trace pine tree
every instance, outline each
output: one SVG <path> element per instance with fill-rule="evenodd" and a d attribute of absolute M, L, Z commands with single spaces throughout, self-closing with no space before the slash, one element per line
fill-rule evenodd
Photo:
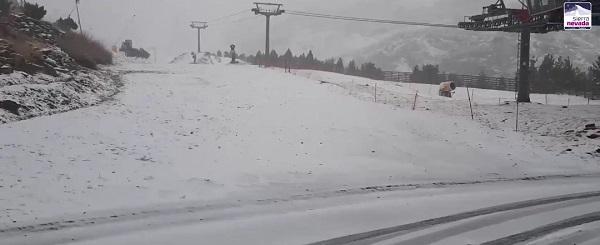
<path fill-rule="evenodd" d="M 293 56 L 292 51 L 288 48 L 283 57 L 287 58 L 285 59 L 289 59 L 293 58 Z"/>
<path fill-rule="evenodd" d="M 439 80 L 439 66 L 437 65 L 427 64 L 422 66 L 422 74 L 423 74 L 421 82 L 431 84 L 437 84 L 441 81 L 437 81 Z"/>
<path fill-rule="evenodd" d="M 257 58 L 253 55 L 249 55 L 247 56 L 245 61 L 250 64 L 257 64 L 256 59 Z"/>
<path fill-rule="evenodd" d="M 361 65 L 361 70 L 360 72 L 361 76 L 366 77 L 377 80 L 379 80 L 383 79 L 383 71 L 375 66 L 375 64 L 371 62 L 368 62 Z"/>
<path fill-rule="evenodd" d="M 562 57 L 560 55 L 555 61 L 553 69 L 551 70 L 551 74 L 553 89 L 555 91 L 560 91 L 563 86 L 564 83 L 563 78 L 562 69 L 564 65 L 564 61 Z"/>
<path fill-rule="evenodd" d="M 548 93 L 554 90 L 554 82 L 552 78 L 555 63 L 555 59 L 551 54 L 547 54 L 543 59 L 538 69 L 536 83 L 540 93 Z"/>
<path fill-rule="evenodd" d="M 412 83 L 420 83 L 422 80 L 422 73 L 419 67 L 419 65 L 416 65 L 413 69 L 412 73 L 411 74 L 410 79 Z"/>
<path fill-rule="evenodd" d="M 47 12 L 45 9 L 45 7 L 37 4 L 33 4 L 26 2 L 25 2 L 23 7 L 23 11 L 25 15 L 34 19 L 40 20 L 45 16 Z"/>
<path fill-rule="evenodd" d="M 282 56 L 284 60 L 285 66 L 285 68 L 291 68 L 294 62 L 293 61 L 294 57 L 292 51 L 288 48 L 284 55 Z"/>
<path fill-rule="evenodd" d="M 339 58 L 336 64 L 335 72 L 339 73 L 343 73 L 345 69 L 344 68 L 344 64 L 342 58 Z"/>
<path fill-rule="evenodd" d="M 222 57 L 223 55 L 221 51 L 222 50 L 218 50 L 216 55 L 219 57 Z"/>
<path fill-rule="evenodd" d="M 263 55 L 261 51 L 257 51 L 257 52 L 255 56 L 255 64 L 261 66 L 259 65 L 264 65 L 263 62 L 264 62 L 263 59 Z"/>
<path fill-rule="evenodd" d="M 306 56 L 303 52 L 301 55 L 296 58 L 295 65 L 296 63 L 299 67 L 297 68 L 304 69 L 307 67 L 306 64 Z"/>
<path fill-rule="evenodd" d="M 309 52 L 306 57 L 306 61 L 305 63 L 308 67 L 309 68 L 313 68 L 314 64 L 315 64 L 315 60 L 312 50 L 309 50 Z"/>
<path fill-rule="evenodd" d="M 272 50 L 268 58 L 269 65 L 273 65 L 277 66 L 279 63 L 279 57 L 278 53 L 274 50 Z"/>
<path fill-rule="evenodd" d="M 481 70 L 478 76 L 477 83 L 476 87 L 485 89 L 488 88 L 487 80 L 487 76 L 484 70 Z"/>
<path fill-rule="evenodd" d="M 66 18 L 67 19 L 59 18 L 55 23 L 55 25 L 60 29 L 66 32 L 77 30 L 79 28 L 75 21 L 70 17 Z"/>
<path fill-rule="evenodd" d="M 596 61 L 595 61 L 590 70 L 590 73 L 592 81 L 598 85 L 600 85 L 600 57 L 599 55 Z"/>
<path fill-rule="evenodd" d="M 529 72 L 530 90 L 530 91 L 534 92 L 538 92 L 540 91 L 539 88 L 538 73 L 539 73 L 537 66 L 537 58 L 533 57 L 530 60 Z"/>
<path fill-rule="evenodd" d="M 575 82 L 575 71 L 572 63 L 569 57 L 567 57 L 563 62 L 561 69 L 562 79 L 562 83 L 563 81 L 561 88 L 564 90 L 571 90 L 577 86 Z"/>
<path fill-rule="evenodd" d="M 358 75 L 358 69 L 354 60 L 351 60 L 348 65 L 346 69 L 346 74 L 351 75 Z"/>
<path fill-rule="evenodd" d="M 591 81 L 590 87 L 588 90 L 592 92 L 594 96 L 599 96 L 600 98 L 600 57 L 599 55 L 597 59 L 595 62 L 589 69 L 589 78 Z"/>

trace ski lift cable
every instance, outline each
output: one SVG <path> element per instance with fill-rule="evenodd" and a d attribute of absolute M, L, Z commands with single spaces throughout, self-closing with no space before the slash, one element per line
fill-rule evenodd
<path fill-rule="evenodd" d="M 246 12 L 250 12 L 249 9 L 242 9 L 244 10 L 237 11 L 233 13 L 223 16 L 212 19 L 207 21 L 208 22 L 216 22 L 232 17 L 242 14 Z"/>
<path fill-rule="evenodd" d="M 432 23 L 420 22 L 406 21 L 396 20 L 378 19 L 358 17 L 343 16 L 326 14 L 308 12 L 300 11 L 289 10 L 285 13 L 292 15 L 308 17 L 329 19 L 350 21 L 367 22 L 375 23 L 394 24 L 402 25 L 425 26 L 432 27 L 455 28 L 459 27 L 456 25 L 444 24 Z"/>
<path fill-rule="evenodd" d="M 420 26 L 441 27 L 454 28 L 458 28 L 458 25 L 441 24 L 420 22 L 404 21 L 394 20 L 378 19 L 355 17 L 342 16 L 323 14 L 316 13 L 297 11 L 288 11 L 287 13 L 291 15 L 303 16 L 307 17 L 324 18 L 338 20 L 357 21 L 364 22 L 383 23 L 390 24 L 413 25 Z"/>
<path fill-rule="evenodd" d="M 255 17 L 257 16 L 253 15 L 251 16 L 246 16 L 239 18 L 231 20 L 223 21 L 219 22 L 215 24 L 211 24 L 210 26 L 221 26 L 233 24 L 238 23 L 251 19 L 260 19 Z"/>

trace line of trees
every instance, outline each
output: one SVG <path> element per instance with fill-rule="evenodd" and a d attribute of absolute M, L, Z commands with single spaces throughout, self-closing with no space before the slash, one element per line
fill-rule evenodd
<path fill-rule="evenodd" d="M 538 65 L 537 59 L 532 59 L 530 63 L 530 79 L 532 92 L 541 93 L 559 93 L 582 94 L 586 92 L 597 90 L 600 85 L 600 56 L 591 66 L 586 69 L 582 69 L 574 66 L 570 58 L 564 58 L 560 56 L 556 57 L 550 54 L 546 54 Z"/>
<path fill-rule="evenodd" d="M 265 56 L 260 50 L 254 55 L 245 56 L 243 60 L 251 64 L 272 66 L 284 68 L 301 69 L 308 69 L 326 71 L 369 78 L 379 80 L 381 80 L 385 77 L 383 71 L 371 62 L 367 62 L 360 65 L 360 66 L 353 60 L 345 64 L 342 58 L 331 58 L 324 60 L 318 60 L 311 50 L 306 54 L 294 55 L 290 49 L 288 49 L 283 55 L 279 55 L 275 50 L 272 50 L 269 56 Z"/>
<path fill-rule="evenodd" d="M 443 78 L 440 74 L 439 65 L 425 64 L 420 67 L 419 65 L 416 65 L 413 69 L 412 73 L 410 77 L 411 81 L 416 83 L 437 84 L 442 83 L 444 79 Z"/>
<path fill-rule="evenodd" d="M 569 57 L 565 58 L 560 56 L 556 57 L 550 54 L 546 54 L 541 60 L 538 66 L 538 59 L 533 58 L 530 62 L 530 72 L 529 76 L 530 80 L 531 92 L 536 93 L 558 93 L 579 94 L 588 95 L 592 91 L 596 95 L 600 95 L 600 56 L 591 66 L 586 69 L 582 69 L 574 65 Z M 438 65 L 427 64 L 420 66 L 415 66 L 410 77 L 411 81 L 418 83 L 438 84 L 446 79 L 449 80 L 457 81 L 457 75 L 453 74 L 445 74 L 441 73 Z M 479 88 L 490 89 L 507 89 L 506 79 L 502 77 L 490 79 L 483 70 L 471 86 Z M 490 81 L 497 81 L 495 84 L 490 84 Z"/>
<path fill-rule="evenodd" d="M 600 55 L 591 67 L 590 66 L 589 73 L 590 78 L 591 76 L 592 82 L 592 88 L 591 88 L 594 93 L 594 95 L 596 95 L 600 96 Z"/>

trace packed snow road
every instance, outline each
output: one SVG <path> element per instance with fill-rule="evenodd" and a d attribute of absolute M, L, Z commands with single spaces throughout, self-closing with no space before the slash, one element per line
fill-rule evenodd
<path fill-rule="evenodd" d="M 192 230 L 202 229 L 211 244 L 243 242 L 247 244 L 282 244 L 276 236 L 251 239 L 253 230 L 259 235 L 276 228 L 284 234 L 298 232 L 289 243 L 307 243 L 495 205 L 515 201 L 596 190 L 598 163 L 566 155 L 554 155 L 526 141 L 517 133 L 492 130 L 465 118 L 410 110 L 356 99 L 341 88 L 298 76 L 249 66 L 209 65 L 128 65 L 121 68 L 126 74 L 124 91 L 112 100 L 98 106 L 24 121 L 0 125 L 0 244 L 40 244 L 74 242 L 102 242 L 102 237 L 128 231 L 132 236 L 110 238 L 112 244 L 132 244 L 131 239 L 151 226 L 166 228 L 169 224 L 186 225 L 181 243 L 191 243 L 199 239 Z M 363 220 L 368 210 L 381 209 L 378 218 Z M 444 203 L 443 207 L 427 206 L 423 199 L 431 201 Z M 324 218 L 312 228 L 304 230 L 317 216 Z M 403 215 L 414 212 L 412 217 L 388 215 L 401 209 Z M 228 237 L 226 227 L 236 230 L 241 235 Z M 583 202 L 576 210 L 593 211 Z M 464 185 L 477 186 L 474 192 L 465 190 Z M 463 204 L 464 198 L 472 196 L 472 204 Z M 171 237 L 173 231 L 163 231 L 163 238 Z M 546 179 L 534 176 L 555 176 Z M 418 206 L 431 208 L 419 211 Z"/>
<path fill-rule="evenodd" d="M 374 191 L 352 195 L 332 195 L 325 197 L 305 197 L 300 199 L 278 200 L 227 207 L 198 207 L 188 206 L 177 209 L 134 210 L 130 213 L 81 219 L 77 218 L 7 230 L 0 230 L 0 244 L 67 244 L 80 245 L 125 244 L 305 244 L 321 241 L 314 244 L 477 244 L 485 242 L 492 244 L 515 244 L 521 241 L 532 242 L 522 244 L 549 244 L 543 241 L 551 240 L 557 244 L 570 244 L 576 240 L 580 244 L 595 244 L 598 218 L 597 212 L 600 202 L 600 191 L 590 191 L 598 188 L 598 177 L 560 178 L 536 181 L 516 181 L 469 185 L 378 192 Z"/>

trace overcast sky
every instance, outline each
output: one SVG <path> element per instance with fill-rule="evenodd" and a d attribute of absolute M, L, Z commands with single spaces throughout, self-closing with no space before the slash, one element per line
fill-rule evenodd
<path fill-rule="evenodd" d="M 243 0 L 81 0 L 80 7 L 83 28 L 108 46 L 117 45 L 124 39 L 133 39 L 135 47 L 142 47 L 150 50 L 157 49 L 159 60 L 167 61 L 179 54 L 196 50 L 196 32 L 189 27 L 190 21 L 195 20 L 210 21 L 220 17 L 245 10 L 243 14 L 209 23 L 209 28 L 202 32 L 202 46 L 204 51 L 226 50 L 231 43 L 235 43 L 241 52 L 252 53 L 264 49 L 265 27 L 265 19 L 261 16 L 255 16 L 251 11 L 253 1 Z M 321 58 L 337 56 L 345 56 L 395 33 L 414 28 L 405 26 L 367 23 L 345 22 L 287 15 L 272 18 L 272 48 L 280 52 L 289 47 L 295 52 L 305 52 L 311 48 Z M 491 2 L 483 0 L 294 0 L 282 1 L 285 9 L 308 11 L 341 15 L 454 24 L 465 16 L 480 12 L 482 6 Z M 29 0 L 45 5 L 48 11 L 46 20 L 53 21 L 60 17 L 66 17 L 73 10 L 75 0 Z M 77 17 L 74 11 L 71 17 Z M 439 31 L 453 31 L 445 29 Z"/>

